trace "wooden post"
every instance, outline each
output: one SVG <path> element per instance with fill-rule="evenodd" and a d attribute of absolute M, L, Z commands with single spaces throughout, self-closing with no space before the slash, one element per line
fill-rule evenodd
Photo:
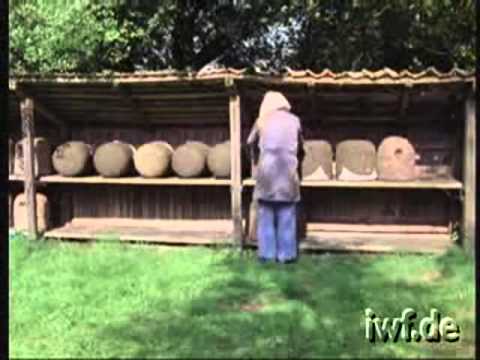
<path fill-rule="evenodd" d="M 47 120 L 63 129 L 62 131 L 66 131 L 66 124 L 46 107 L 40 102 L 36 101 L 35 104 L 36 111 L 40 114 Z M 32 96 L 31 92 L 26 90 L 14 82 L 9 88 L 14 91 L 19 99 L 29 99 L 33 102 L 34 97 Z"/>
<path fill-rule="evenodd" d="M 229 101 L 230 127 L 230 138 L 231 144 L 230 148 L 231 166 L 231 205 L 233 225 L 233 237 L 235 242 L 243 250 L 243 236 L 242 217 L 241 194 L 242 190 L 241 167 L 241 130 L 240 107 L 240 98 L 238 93 L 230 95 Z"/>
<path fill-rule="evenodd" d="M 23 141 L 24 171 L 24 190 L 27 203 L 28 231 L 31 236 L 36 239 L 38 235 L 37 226 L 36 201 L 35 176 L 34 149 L 34 104 L 32 98 L 27 97 L 21 102 L 20 106 L 22 122 Z"/>
<path fill-rule="evenodd" d="M 474 256 L 475 251 L 475 212 L 476 200 L 475 196 L 476 166 L 476 150 L 475 146 L 476 134 L 475 101 L 475 95 L 471 88 L 468 93 L 465 105 L 464 161 L 463 168 L 464 197 L 463 206 L 463 242 L 466 250 Z"/>

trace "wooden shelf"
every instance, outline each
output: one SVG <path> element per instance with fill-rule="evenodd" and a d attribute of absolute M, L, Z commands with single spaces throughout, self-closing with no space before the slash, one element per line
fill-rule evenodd
<path fill-rule="evenodd" d="M 306 230 L 308 233 L 313 232 L 339 232 L 346 233 L 375 233 L 379 234 L 383 233 L 392 234 L 447 234 L 451 231 L 448 226 L 430 225 L 383 224 L 357 224 L 335 223 L 306 222 Z"/>
<path fill-rule="evenodd" d="M 13 175 L 9 175 L 9 182 L 16 183 L 21 183 L 23 186 L 24 178 L 21 176 Z M 36 180 L 36 184 L 37 186 L 41 186 L 45 185 L 45 183 L 38 179 Z"/>
<path fill-rule="evenodd" d="M 169 185 L 188 186 L 192 185 L 213 186 L 229 186 L 231 182 L 230 179 L 218 179 L 209 177 L 201 178 L 181 178 L 177 177 L 155 178 L 131 177 L 109 178 L 105 178 L 101 176 L 66 177 L 58 175 L 41 176 L 38 181 L 40 183 L 50 183 L 73 184 L 107 184 L 130 185 Z M 10 181 L 23 181 L 23 178 L 11 175 L 9 178 Z"/>
<path fill-rule="evenodd" d="M 203 245 L 228 244 L 232 242 L 233 222 L 229 220 L 211 220 L 207 219 L 191 220 L 122 219 L 110 218 L 76 218 L 60 227 L 49 230 L 43 235 L 48 238 L 53 238 L 87 240 L 147 242 L 155 243 Z M 401 233 L 347 232 L 340 231 L 309 231 L 305 239 L 300 241 L 300 248 L 307 250 L 336 251 L 379 252 L 442 253 L 454 244 L 449 233 L 419 233 L 415 234 Z M 256 246 L 256 242 L 248 241 L 246 246 Z"/>
<path fill-rule="evenodd" d="M 52 229 L 46 232 L 44 236 L 50 238 L 77 239 L 87 240 L 87 239 L 111 241 L 119 240 L 122 241 L 134 241 L 164 243 L 187 244 L 226 244 L 232 236 L 233 224 L 231 220 L 211 220 L 207 219 L 191 220 L 170 220 L 98 218 L 76 218 L 60 227 Z"/>
<path fill-rule="evenodd" d="M 424 253 L 442 253 L 452 246 L 453 242 L 449 234 L 416 234 L 394 233 L 356 233 L 334 232 L 319 232 L 309 232 L 301 245 L 302 248 L 327 250 L 336 251 L 352 251 L 375 252 L 401 252 Z"/>
<path fill-rule="evenodd" d="M 449 234 L 416 234 L 394 233 L 340 232 L 324 231 L 313 231 L 307 233 L 306 238 L 300 241 L 299 248 L 306 250 L 328 251 L 341 252 L 356 252 L 379 253 L 393 253 L 397 252 L 406 253 L 426 253 L 441 254 L 450 248 L 454 243 Z M 250 241 L 246 243 L 251 246 L 256 246 L 256 242 Z"/>
<path fill-rule="evenodd" d="M 338 188 L 369 188 L 380 189 L 384 188 L 403 189 L 433 189 L 456 190 L 461 190 L 463 187 L 461 181 L 453 180 L 428 180 L 406 181 L 382 181 L 378 180 L 370 181 L 352 181 L 330 180 L 304 180 L 301 184 L 302 187 L 315 187 Z M 243 186 L 255 186 L 255 180 L 251 179 L 247 179 L 243 181 Z"/>
<path fill-rule="evenodd" d="M 23 182 L 24 180 L 24 178 L 23 177 L 11 174 L 9 174 L 9 181 L 14 182 Z"/>
<path fill-rule="evenodd" d="M 170 185 L 187 186 L 191 185 L 214 186 L 229 186 L 231 183 L 230 179 L 218 179 L 210 177 L 200 178 L 181 178 L 177 177 L 155 178 L 143 178 L 138 176 L 134 177 L 106 178 L 99 176 L 65 177 L 58 175 L 41 176 L 37 182 L 42 183 L 89 184 L 109 184 L 132 185 Z M 330 180 L 306 180 L 302 181 L 302 187 L 350 188 L 375 188 L 379 189 L 383 188 L 406 189 L 434 189 L 457 190 L 463 189 L 462 182 L 452 179 L 450 180 L 429 180 L 405 181 L 382 181 L 378 180 L 370 181 L 352 181 Z M 255 180 L 251 179 L 247 179 L 243 181 L 243 186 L 255 186 Z M 13 175 L 9 175 L 9 181 L 23 181 L 23 177 Z"/>

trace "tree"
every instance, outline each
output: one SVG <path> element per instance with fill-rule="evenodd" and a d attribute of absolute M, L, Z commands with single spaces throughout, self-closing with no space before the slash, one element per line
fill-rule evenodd
<path fill-rule="evenodd" d="M 132 0 L 77 0 L 68 2 L 57 0 L 12 0 L 10 11 L 10 64 L 13 71 L 70 71 L 85 72 L 109 70 L 121 71 L 154 70 L 169 68 L 197 70 L 213 61 L 226 66 L 247 67 L 258 65 L 279 70 L 287 66 L 318 71 L 329 68 L 335 71 L 384 68 L 420 70 L 432 65 L 444 71 L 456 66 L 472 69 L 475 63 L 475 35 L 476 28 L 474 3 L 470 0 L 399 0 L 395 1 L 371 0 L 167 0 L 160 1 Z"/>
<path fill-rule="evenodd" d="M 126 20 L 119 22 L 117 15 L 118 6 L 113 2 L 107 2 L 78 0 L 69 2 L 52 0 L 48 1 L 35 0 L 25 1 L 14 1 L 10 8 L 10 67 L 15 72 L 66 72 L 70 71 L 87 72 L 105 70 L 120 70 L 125 68 L 129 65 L 128 50 L 130 45 L 140 39 L 143 35 L 142 30 L 135 27 L 133 23 Z"/>
<path fill-rule="evenodd" d="M 279 10 L 286 1 L 277 0 L 239 1 L 207 1 L 177 0 L 158 3 L 152 2 L 145 2 L 135 7 L 133 12 L 124 11 L 126 18 L 138 24 L 144 28 L 145 36 L 141 42 L 135 44 L 131 57 L 136 68 L 155 69 L 170 67 L 178 69 L 190 68 L 196 70 L 216 59 L 228 66 L 247 66 L 255 59 L 251 48 L 257 39 L 268 30 L 268 26 L 274 23 L 278 17 Z"/>
<path fill-rule="evenodd" d="M 475 11 L 473 1 L 465 0 L 456 1 L 442 0 L 429 1 L 419 0 L 414 1 L 410 0 L 385 1 L 381 0 L 331 0 L 329 1 L 298 1 L 287 17 L 296 19 L 296 27 L 290 26 L 288 32 L 294 51 L 283 61 L 295 67 L 317 69 L 329 68 L 335 71 L 384 68 L 420 70 L 432 65 L 444 71 L 456 65 L 461 67 L 473 69 L 475 61 Z"/>

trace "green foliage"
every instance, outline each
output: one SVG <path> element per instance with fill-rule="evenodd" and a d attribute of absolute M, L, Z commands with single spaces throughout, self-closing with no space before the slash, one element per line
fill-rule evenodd
<path fill-rule="evenodd" d="M 288 66 L 295 68 L 310 68 L 317 71 L 328 67 L 336 71 L 384 68 L 420 70 L 432 65 L 445 72 L 455 65 L 472 70 L 475 65 L 475 9 L 473 0 L 402 0 L 396 1 L 370 0 L 257 0 L 218 0 L 204 1 L 182 0 L 148 1 L 136 0 L 77 0 L 73 1 L 45 0 L 12 1 L 10 9 L 10 64 L 14 72 L 31 71 L 37 72 L 154 70 L 168 68 L 197 70 L 213 61 L 232 67 L 257 66 L 278 69 Z"/>
<path fill-rule="evenodd" d="M 20 237 L 10 237 L 9 340 L 11 357 L 56 358 L 228 358 L 232 357 L 259 358 L 346 358 L 472 357 L 474 348 L 474 261 L 457 248 L 442 256 L 390 255 L 303 255 L 296 265 L 259 264 L 253 252 L 241 254 L 232 250 L 151 246 L 141 247 L 114 242 L 76 244 L 56 241 L 28 241 Z M 365 340 L 364 311 L 369 306 L 379 316 L 399 317 L 404 307 L 412 307 L 421 319 L 434 306 L 444 316 L 450 316 L 459 324 L 461 331 L 460 341 L 453 343 L 383 343 L 372 344 Z"/>
<path fill-rule="evenodd" d="M 267 32 L 269 26 L 279 19 L 278 14 L 283 1 L 251 1 L 239 2 L 235 5 L 229 1 L 206 1 L 173 0 L 160 2 L 150 1 L 141 2 L 135 6 L 125 3 L 118 10 L 126 20 L 132 21 L 144 30 L 145 35 L 140 41 L 133 44 L 130 56 L 133 68 L 138 69 L 163 69 L 169 67 L 180 69 L 192 69 L 197 70 L 206 64 L 216 59 L 227 66 L 250 66 L 255 58 L 255 52 L 263 50 L 254 46 L 254 42 Z"/>
<path fill-rule="evenodd" d="M 428 1 L 339 0 L 322 1 L 299 2 L 286 17 L 285 24 L 293 17 L 296 21 L 296 27 L 289 26 L 287 31 L 292 43 L 292 56 L 285 58 L 284 62 L 300 68 L 322 69 L 327 67 L 336 71 L 384 68 L 422 70 L 430 66 L 434 66 L 441 70 L 446 71 L 455 66 L 472 69 L 475 65 L 475 9 L 473 1 L 465 0 L 453 2 L 448 0 Z"/>
<path fill-rule="evenodd" d="M 133 24 L 127 21 L 119 22 L 116 17 L 116 7 L 108 2 L 80 1 L 69 2 L 59 1 L 38 1 L 17 2 L 12 4 L 10 16 L 10 66 L 14 72 L 86 72 L 121 69 L 124 64 L 129 61 L 127 51 L 131 42 L 142 36 L 142 32 L 134 28 Z"/>

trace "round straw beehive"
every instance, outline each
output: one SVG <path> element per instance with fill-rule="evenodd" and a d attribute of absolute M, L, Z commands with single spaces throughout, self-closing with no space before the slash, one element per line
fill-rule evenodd
<path fill-rule="evenodd" d="M 190 141 L 178 147 L 174 152 L 172 158 L 172 167 L 176 174 L 181 177 L 188 178 L 199 176 L 205 173 L 206 167 L 206 163 L 209 150 L 209 146 L 200 142 Z"/>
<path fill-rule="evenodd" d="M 80 141 L 70 141 L 57 147 L 52 156 L 52 161 L 55 171 L 61 175 L 70 177 L 87 174 L 91 169 L 91 147 L 85 143 Z"/>
<path fill-rule="evenodd" d="M 93 161 L 96 171 L 101 175 L 105 177 L 120 177 L 126 175 L 131 172 L 132 166 L 132 161 L 134 153 L 134 149 L 131 145 L 116 141 L 103 144 L 96 149 Z"/>
<path fill-rule="evenodd" d="M 304 147 L 305 155 L 302 164 L 302 175 L 304 179 L 327 180 L 332 178 L 333 164 L 333 152 L 332 147 L 329 142 L 321 140 L 312 140 L 308 141 L 305 141 Z"/>
<path fill-rule="evenodd" d="M 357 140 L 346 140 L 337 144 L 336 151 L 336 175 L 339 180 L 372 180 L 376 178 L 376 153 L 375 146 L 371 141 L 365 140 Z"/>
<path fill-rule="evenodd" d="M 156 141 L 154 142 L 146 143 L 138 148 L 135 153 L 134 162 L 135 167 L 138 173 L 144 177 L 151 178 L 164 176 L 167 174 L 173 152 L 173 148 L 168 143 L 161 141 Z"/>
<path fill-rule="evenodd" d="M 397 136 L 391 136 L 384 139 L 378 148 L 377 161 L 378 177 L 383 180 L 400 181 L 407 181 L 416 179 L 415 164 L 415 160 L 416 154 L 413 146 L 406 138 Z"/>
<path fill-rule="evenodd" d="M 231 167 L 230 158 L 230 142 L 228 141 L 216 145 L 210 149 L 207 158 L 207 162 L 208 168 L 212 174 L 216 177 L 221 178 L 226 178 L 230 176 Z"/>
<path fill-rule="evenodd" d="M 24 193 L 19 193 L 15 198 L 13 206 L 13 216 L 14 228 L 17 230 L 28 230 L 27 201 Z M 49 226 L 49 205 L 47 197 L 43 194 L 39 193 L 36 193 L 36 207 L 37 225 L 37 229 L 39 232 L 43 232 L 47 230 Z"/>
<path fill-rule="evenodd" d="M 51 155 L 51 151 L 49 143 L 46 139 L 41 137 L 36 137 L 38 138 L 34 138 L 33 144 L 34 160 L 34 174 L 36 177 L 50 174 L 52 172 Z M 25 167 L 23 155 L 24 153 L 24 146 L 26 142 L 24 138 L 15 144 L 14 172 L 15 175 L 23 176 L 25 171 Z"/>

